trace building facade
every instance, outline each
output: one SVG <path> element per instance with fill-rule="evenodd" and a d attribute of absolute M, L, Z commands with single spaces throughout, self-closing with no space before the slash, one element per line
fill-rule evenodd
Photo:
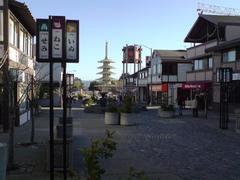
<path fill-rule="evenodd" d="M 156 104 L 158 105 L 162 104 L 163 96 L 168 96 L 168 104 L 175 104 L 178 99 L 186 99 L 185 91 L 181 89 L 182 84 L 186 82 L 186 72 L 192 68 L 192 63 L 186 60 L 186 50 L 154 50 L 152 56 L 152 65 L 149 69 L 148 83 L 148 87 L 150 94 L 150 100 L 152 97 L 152 104 Z"/>
<path fill-rule="evenodd" d="M 31 98 L 31 94 L 29 93 L 31 88 L 31 81 L 34 76 L 34 68 L 33 45 L 33 38 L 36 33 L 35 21 L 30 12 L 27 6 L 23 3 L 18 2 L 14 0 L 0 0 L 0 41 L 1 79 L 1 113 L 1 118 L 0 122 L 6 132 L 9 128 L 9 120 L 10 115 L 14 114 L 16 118 L 15 123 L 16 125 L 20 125 L 24 123 L 30 119 L 29 102 Z"/>
<path fill-rule="evenodd" d="M 204 106 L 204 96 L 207 102 L 206 104 L 207 108 L 212 109 L 218 109 L 220 100 L 220 88 L 218 83 L 216 83 L 216 74 L 217 68 L 222 67 L 229 67 L 233 68 L 234 76 L 233 81 L 230 85 L 229 101 L 233 108 L 240 105 L 240 97 L 237 91 L 239 87 L 239 77 L 240 65 L 238 61 L 240 57 L 239 52 L 240 24 L 240 16 L 235 16 L 209 15 L 199 14 L 198 18 L 190 30 L 184 41 L 189 43 L 193 43 L 193 47 L 187 49 L 187 59 L 192 61 L 194 65 L 192 70 L 187 73 L 187 84 L 192 93 L 190 98 L 194 98 L 195 94 L 199 96 L 199 102 L 200 108 Z"/>

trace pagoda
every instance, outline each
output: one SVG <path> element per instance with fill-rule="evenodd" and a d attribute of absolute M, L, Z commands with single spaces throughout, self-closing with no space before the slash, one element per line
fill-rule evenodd
<path fill-rule="evenodd" d="M 113 74 L 114 74 L 111 70 L 115 68 L 112 65 L 111 67 L 111 63 L 115 63 L 112 60 L 108 59 L 108 42 L 106 42 L 105 49 L 105 59 L 97 62 L 103 64 L 97 68 L 102 70 L 98 73 L 96 74 L 100 74 L 102 77 L 98 79 L 97 80 L 98 84 L 97 87 L 103 92 L 108 92 L 112 90 L 115 87 L 114 80 L 111 76 Z"/>

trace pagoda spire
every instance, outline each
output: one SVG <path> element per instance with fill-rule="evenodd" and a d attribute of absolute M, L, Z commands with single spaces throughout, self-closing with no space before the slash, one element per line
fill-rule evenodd
<path fill-rule="evenodd" d="M 106 40 L 105 51 L 105 59 L 108 59 L 108 42 Z"/>

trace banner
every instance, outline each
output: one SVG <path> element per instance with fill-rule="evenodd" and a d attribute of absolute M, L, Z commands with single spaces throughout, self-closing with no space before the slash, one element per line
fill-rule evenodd
<path fill-rule="evenodd" d="M 52 58 L 54 62 L 62 62 L 63 58 L 64 58 L 64 54 L 63 49 L 65 41 L 64 39 L 65 35 L 65 17 L 63 16 L 52 16 L 51 24 L 52 30 Z"/>
<path fill-rule="evenodd" d="M 67 62 L 79 62 L 79 21 L 73 20 L 67 20 L 66 23 L 66 56 Z"/>
<path fill-rule="evenodd" d="M 36 49 L 36 60 L 39 62 L 48 62 L 49 60 L 49 20 L 47 19 L 37 19 L 37 35 L 36 44 L 37 42 Z"/>

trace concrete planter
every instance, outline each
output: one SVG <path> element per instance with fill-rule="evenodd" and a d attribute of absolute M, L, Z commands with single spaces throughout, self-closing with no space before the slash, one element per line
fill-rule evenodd
<path fill-rule="evenodd" d="M 158 110 L 158 116 L 164 118 L 171 118 L 175 117 L 175 111 L 163 111 L 160 107 Z"/>
<path fill-rule="evenodd" d="M 134 115 L 133 113 L 121 113 L 120 116 L 120 125 L 126 126 L 135 125 L 136 124 L 135 120 Z"/>
<path fill-rule="evenodd" d="M 61 139 L 55 139 L 54 142 L 54 170 L 59 171 L 63 171 L 63 140 Z M 71 139 L 67 139 L 67 144 L 66 148 L 67 156 L 67 170 L 70 170 L 73 166 L 73 154 L 72 141 Z M 48 144 L 47 156 L 48 158 L 47 169 L 50 170 L 50 160 L 49 162 L 50 157 L 49 156 L 50 147 Z"/>
<path fill-rule="evenodd" d="M 119 113 L 115 112 L 105 112 L 105 124 L 108 125 L 119 125 Z"/>
<path fill-rule="evenodd" d="M 60 124 L 56 125 L 56 137 L 59 138 L 63 138 L 63 124 Z M 72 138 L 73 134 L 73 125 L 71 124 L 66 124 L 66 137 L 68 138 Z"/>
<path fill-rule="evenodd" d="M 7 156 L 8 158 L 7 151 L 7 144 L 5 143 L 0 143 L 0 180 L 4 180 L 6 179 L 6 175 L 7 161 Z"/>
<path fill-rule="evenodd" d="M 236 122 L 236 132 L 239 133 L 240 133 L 240 109 L 235 109 L 236 119 L 237 117 Z"/>
<path fill-rule="evenodd" d="M 73 122 L 73 118 L 71 117 L 67 117 L 66 122 L 66 124 L 72 124 Z M 59 117 L 59 124 L 63 124 L 63 118 L 61 117 Z"/>

